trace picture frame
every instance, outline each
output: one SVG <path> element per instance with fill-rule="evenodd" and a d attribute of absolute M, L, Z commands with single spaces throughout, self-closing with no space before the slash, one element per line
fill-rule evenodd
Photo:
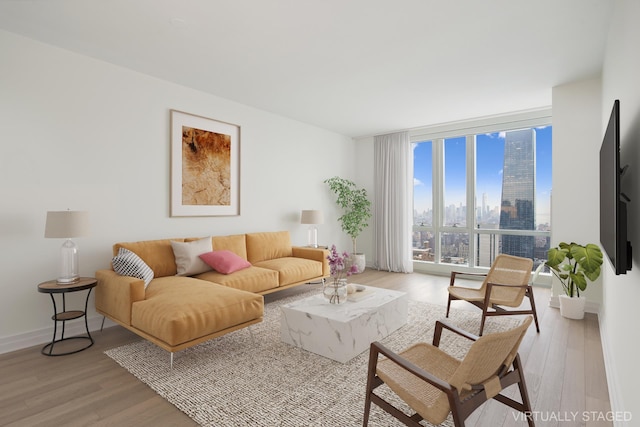
<path fill-rule="evenodd" d="M 240 214 L 240 126 L 176 110 L 170 110 L 171 146 L 171 174 L 170 215 L 174 217 L 197 216 L 236 216 Z"/>

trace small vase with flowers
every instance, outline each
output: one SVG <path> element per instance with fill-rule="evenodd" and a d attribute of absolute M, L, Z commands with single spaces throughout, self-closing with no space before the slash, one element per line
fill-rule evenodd
<path fill-rule="evenodd" d="M 335 245 L 332 245 L 330 252 L 327 258 L 329 262 L 331 278 L 325 282 L 323 289 L 323 294 L 326 300 L 331 304 L 344 304 L 347 300 L 348 295 L 347 286 L 347 277 L 358 272 L 357 266 L 351 262 L 351 258 L 347 252 L 338 253 Z"/>

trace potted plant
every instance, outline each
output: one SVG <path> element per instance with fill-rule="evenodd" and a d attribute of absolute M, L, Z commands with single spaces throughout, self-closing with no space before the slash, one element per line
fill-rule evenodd
<path fill-rule="evenodd" d="M 594 281 L 601 275 L 601 266 L 603 262 L 603 255 L 598 245 L 590 243 L 584 246 L 573 242 L 569 244 L 561 242 L 558 247 L 549 249 L 546 264 L 560 281 L 564 290 L 564 295 L 560 295 L 560 309 L 562 316 L 573 319 L 583 319 L 586 297 L 580 296 L 580 292 L 586 290 L 588 281 Z"/>
<path fill-rule="evenodd" d="M 357 188 L 356 184 L 352 181 L 337 176 L 324 181 L 337 196 L 336 204 L 343 209 L 343 215 L 338 218 L 341 224 L 342 230 L 350 236 L 352 240 L 353 250 L 352 254 L 354 264 L 358 266 L 358 272 L 362 272 L 365 267 L 365 259 L 364 254 L 357 253 L 356 240 L 359 235 L 368 225 L 368 220 L 371 216 L 371 203 L 367 196 L 366 190 Z"/>

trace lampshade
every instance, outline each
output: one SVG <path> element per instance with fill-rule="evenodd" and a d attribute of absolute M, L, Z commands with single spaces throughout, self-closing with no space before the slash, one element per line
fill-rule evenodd
<path fill-rule="evenodd" d="M 323 224 L 324 222 L 323 212 L 319 210 L 302 210 L 301 217 L 301 224 Z"/>
<path fill-rule="evenodd" d="M 66 239 L 61 248 L 60 256 L 59 273 L 57 280 L 58 284 L 68 284 L 73 283 L 79 280 L 78 267 L 78 247 L 70 238 L 87 236 L 89 233 L 89 217 L 88 212 L 82 211 L 51 211 L 47 212 L 45 231 L 45 238 L 61 238 Z"/>
<path fill-rule="evenodd" d="M 89 216 L 87 211 L 72 211 L 68 210 L 66 211 L 49 211 L 47 214 L 45 229 L 45 238 L 70 238 L 87 236 L 89 233 Z"/>

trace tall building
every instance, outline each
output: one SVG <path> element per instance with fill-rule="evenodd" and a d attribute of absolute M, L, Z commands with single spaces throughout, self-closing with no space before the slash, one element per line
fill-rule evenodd
<path fill-rule="evenodd" d="M 507 132 L 505 138 L 503 176 L 500 219 L 500 229 L 507 230 L 535 230 L 535 133 L 533 129 Z M 503 235 L 501 241 L 501 253 L 530 258 L 534 257 L 535 240 L 533 236 L 513 236 Z"/>
<path fill-rule="evenodd" d="M 488 215 L 489 212 L 487 198 L 487 194 L 485 191 L 482 195 L 482 216 L 483 218 Z"/>

